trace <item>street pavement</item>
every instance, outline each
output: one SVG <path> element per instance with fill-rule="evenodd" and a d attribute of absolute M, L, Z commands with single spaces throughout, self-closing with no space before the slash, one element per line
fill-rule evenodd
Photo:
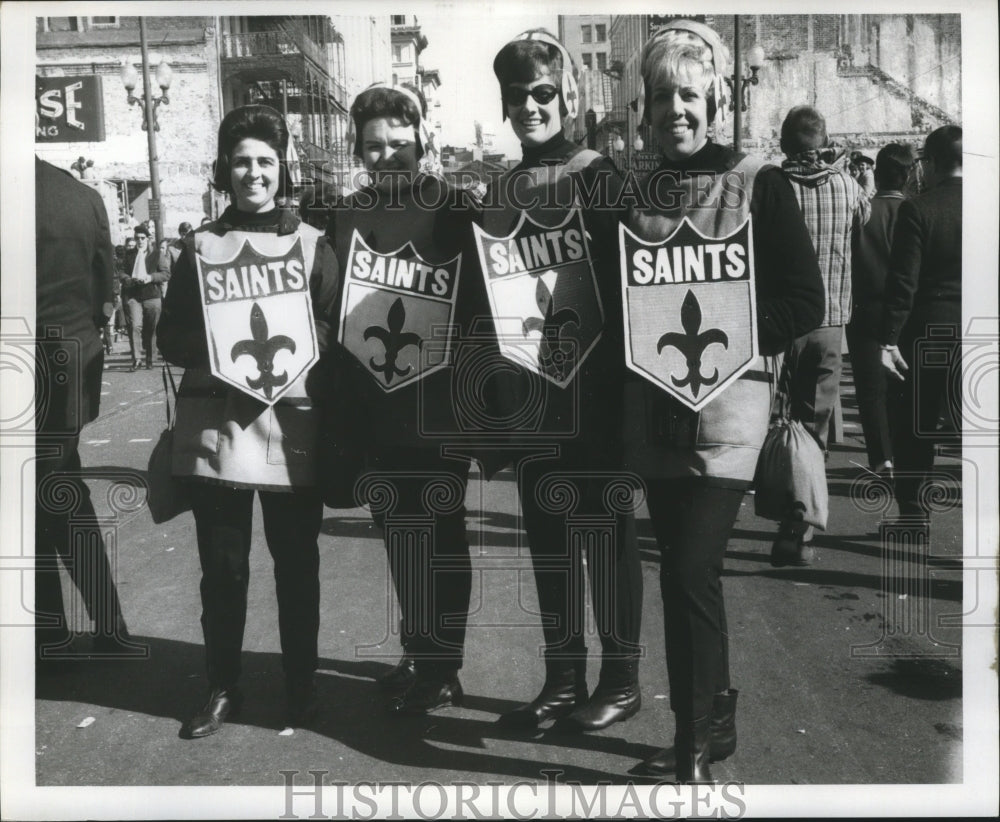
<path fill-rule="evenodd" d="M 282 771 L 328 770 L 331 781 L 545 782 L 544 770 L 562 770 L 561 781 L 624 783 L 636 762 L 672 741 L 659 594 L 659 557 L 644 508 L 640 512 L 640 543 L 645 589 L 641 681 L 643 708 L 634 719 L 588 735 L 545 730 L 533 735 L 505 733 L 494 724 L 498 714 L 532 697 L 542 685 L 541 634 L 534 612 L 535 590 L 519 520 L 513 473 L 505 472 L 489 483 L 473 473 L 467 500 L 475 579 L 464 669 L 465 704 L 420 719 L 390 716 L 374 679 L 397 661 L 399 649 L 382 541 L 364 510 L 326 510 L 320 543 L 322 600 L 318 686 L 324 711 L 310 728 L 282 734 L 283 692 L 272 568 L 257 510 L 244 655 L 245 711 L 214 737 L 189 742 L 178 737 L 180 726 L 206 696 L 194 525 L 190 513 L 154 526 L 140 497 L 124 504 L 112 483 L 141 486 L 149 452 L 165 424 L 160 369 L 129 373 L 121 341 L 106 367 L 101 416 L 83 431 L 81 452 L 99 514 L 109 517 L 118 586 L 130 632 L 149 652 L 137 659 L 70 661 L 62 673 L 37 677 L 35 753 L 38 785 L 283 785 Z M 955 480 L 932 524 L 929 560 L 918 547 L 903 545 L 883 554 L 878 530 L 883 513 L 877 487 L 862 479 L 866 462 L 850 378 L 844 369 L 844 442 L 833 447 L 827 470 L 831 495 L 829 527 L 815 538 L 816 558 L 810 567 L 773 569 L 768 562 L 775 525 L 754 515 L 754 496 L 746 495 L 728 550 L 724 581 L 730 630 L 732 683 L 740 691 L 737 715 L 739 746 L 732 758 L 711 767 L 716 780 L 757 785 L 916 784 L 962 782 L 962 665 L 960 652 L 962 522 L 960 458 L 941 455 L 937 466 Z M 597 684 L 598 641 L 591 630 L 589 684 Z M 86 652 L 90 638 L 80 636 L 76 646 Z"/>

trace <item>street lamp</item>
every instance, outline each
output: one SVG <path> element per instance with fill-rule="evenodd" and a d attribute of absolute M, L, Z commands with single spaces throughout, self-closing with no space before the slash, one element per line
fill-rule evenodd
<path fill-rule="evenodd" d="M 758 74 L 763 65 L 765 57 L 763 49 L 757 43 L 751 48 L 747 56 L 751 74 L 747 79 L 742 77 L 743 67 L 741 52 L 740 21 L 739 15 L 734 15 L 734 43 L 733 56 L 734 74 L 730 77 L 724 77 L 731 93 L 729 107 L 734 113 L 733 124 L 734 129 L 733 136 L 734 149 L 739 152 L 742 146 L 742 113 L 748 110 L 750 97 L 749 86 L 759 84 Z M 736 101 L 737 94 L 740 99 L 738 105 Z"/>
<path fill-rule="evenodd" d="M 143 114 L 142 130 L 148 130 L 148 119 L 146 109 L 146 91 L 138 97 L 134 96 L 133 92 L 139 82 L 139 76 L 134 66 L 126 59 L 121 70 L 121 80 L 127 92 L 127 102 L 131 105 L 141 105 Z M 170 100 L 167 94 L 172 81 L 172 68 L 165 59 L 161 59 L 155 73 L 155 81 L 161 90 L 161 96 L 152 98 L 153 126 L 154 130 L 159 130 L 159 125 L 155 110 L 162 104 L 169 104 Z M 144 69 L 145 76 L 148 65 Z M 149 87 L 144 84 L 144 89 Z"/>
<path fill-rule="evenodd" d="M 161 88 L 161 97 L 152 98 L 151 89 L 149 59 L 145 18 L 140 16 L 139 21 L 143 94 L 137 98 L 132 94 L 138 84 L 139 78 L 134 66 L 126 58 L 121 73 L 121 78 L 127 93 L 127 99 L 130 105 L 141 104 L 143 115 L 142 127 L 147 133 L 147 143 L 151 194 L 149 202 L 149 213 L 154 222 L 157 242 L 164 238 L 162 219 L 158 169 L 158 162 L 155 132 L 160 129 L 155 113 L 156 108 L 162 103 L 169 104 L 167 92 L 172 80 L 172 70 L 166 60 L 161 58 L 156 71 L 156 82 Z M 151 122 L 154 128 L 148 127 Z"/>
<path fill-rule="evenodd" d="M 747 63 L 751 72 L 751 77 L 741 77 L 737 81 L 737 74 L 731 77 L 724 78 L 730 90 L 729 110 L 735 111 L 737 92 L 734 85 L 739 81 L 740 112 L 746 112 L 749 106 L 750 94 L 750 86 L 759 84 L 759 78 L 758 74 L 763 65 L 765 58 L 764 52 L 759 44 L 754 44 L 749 51 L 747 57 Z"/>

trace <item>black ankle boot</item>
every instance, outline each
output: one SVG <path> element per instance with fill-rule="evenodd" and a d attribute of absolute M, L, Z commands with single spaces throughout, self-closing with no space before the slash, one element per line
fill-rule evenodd
<path fill-rule="evenodd" d="M 559 729 L 573 731 L 590 731 L 603 729 L 616 722 L 623 721 L 635 715 L 641 707 L 641 695 L 638 680 L 638 664 L 635 659 L 607 661 L 602 665 L 602 673 L 598 684 L 586 705 L 578 708 L 559 723 Z"/>
<path fill-rule="evenodd" d="M 711 716 L 705 716 L 694 720 L 684 721 L 679 720 L 675 736 L 675 748 L 677 760 L 676 781 L 680 784 L 715 784 L 709 769 Z"/>
<path fill-rule="evenodd" d="M 735 714 L 738 689 L 729 689 L 714 696 L 710 728 L 710 762 L 722 761 L 732 755 L 736 748 L 737 736 L 735 721 Z M 660 777 L 675 773 L 677 766 L 675 748 L 664 748 L 635 767 L 631 772 L 637 775 Z"/>
<path fill-rule="evenodd" d="M 406 692 L 392 701 L 389 708 L 392 713 L 407 715 L 423 715 L 445 707 L 461 705 L 464 695 L 456 670 L 445 672 L 429 672 L 423 675 L 418 669 L 415 681 Z"/>
<path fill-rule="evenodd" d="M 384 691 L 399 694 L 403 693 L 413 685 L 417 675 L 415 657 L 405 653 L 395 668 L 378 678 L 378 685 Z"/>
<path fill-rule="evenodd" d="M 552 665 L 548 666 L 545 684 L 534 700 L 500 716 L 496 723 L 502 727 L 513 729 L 536 729 L 544 722 L 566 716 L 587 702 L 587 691 L 584 668 L 579 672 L 572 662 L 567 665 Z"/>
<path fill-rule="evenodd" d="M 190 739 L 200 738 L 214 734 L 220 730 L 228 718 L 238 716 L 243 702 L 242 692 L 236 687 L 227 688 L 215 687 L 211 692 L 208 700 L 202 709 L 183 726 L 181 734 L 183 738 Z"/>

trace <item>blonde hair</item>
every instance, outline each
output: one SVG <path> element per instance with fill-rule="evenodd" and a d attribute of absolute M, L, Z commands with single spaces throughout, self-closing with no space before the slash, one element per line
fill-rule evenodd
<path fill-rule="evenodd" d="M 715 77 L 715 68 L 712 51 L 702 38 L 690 32 L 672 29 L 651 40 L 644 51 L 641 68 L 643 79 L 647 89 L 664 77 L 675 77 L 686 72 L 691 64 L 696 64 L 701 67 L 706 84 L 702 90 L 707 92 L 712 85 Z"/>

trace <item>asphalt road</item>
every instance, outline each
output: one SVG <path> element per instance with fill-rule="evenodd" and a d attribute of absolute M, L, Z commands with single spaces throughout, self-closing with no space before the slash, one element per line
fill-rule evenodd
<path fill-rule="evenodd" d="M 656 547 L 643 510 L 640 527 L 645 589 L 641 678 L 643 709 L 635 718 L 596 734 L 574 735 L 547 730 L 532 737 L 501 732 L 494 724 L 498 714 L 533 696 L 542 683 L 541 631 L 532 615 L 535 594 L 518 513 L 513 475 L 507 472 L 487 484 L 475 473 L 469 483 L 469 529 L 476 573 L 463 679 L 467 703 L 420 719 L 389 716 L 373 679 L 396 662 L 398 648 L 383 546 L 365 511 L 327 511 L 321 538 L 322 611 L 319 684 L 324 711 L 312 728 L 282 736 L 283 691 L 271 562 L 257 520 L 251 563 L 250 605 L 244 649 L 245 712 L 216 736 L 191 742 L 178 738 L 179 725 L 202 703 L 206 689 L 198 591 L 199 569 L 191 514 L 154 526 L 140 498 L 112 519 L 118 589 L 132 635 L 149 650 L 144 659 L 72 662 L 65 673 L 37 678 L 35 753 L 38 785 L 280 785 L 282 770 L 325 770 L 341 781 L 546 781 L 542 770 L 561 769 L 565 780 L 626 782 L 630 766 L 672 740 L 673 722 L 668 708 Z M 817 557 L 811 568 L 773 569 L 767 560 L 775 525 L 754 516 L 752 496 L 746 496 L 727 554 L 725 578 L 733 683 L 739 689 L 738 752 L 712 769 L 716 779 L 756 785 L 945 783 L 962 781 L 962 674 L 957 617 L 961 609 L 962 504 L 934 517 L 929 562 L 907 546 L 882 554 L 877 506 L 859 494 L 864 454 L 850 384 L 845 381 L 845 440 L 830 457 L 831 526 L 816 537 Z M 112 516 L 107 492 L 113 481 L 140 484 L 150 450 L 165 423 L 159 370 L 129 373 L 119 353 L 108 360 L 101 417 L 85 429 L 80 448 L 100 514 Z M 955 478 L 952 495 L 961 494 L 960 459 L 941 456 L 938 467 Z M 597 683 L 597 656 L 592 656 L 589 682 Z"/>

